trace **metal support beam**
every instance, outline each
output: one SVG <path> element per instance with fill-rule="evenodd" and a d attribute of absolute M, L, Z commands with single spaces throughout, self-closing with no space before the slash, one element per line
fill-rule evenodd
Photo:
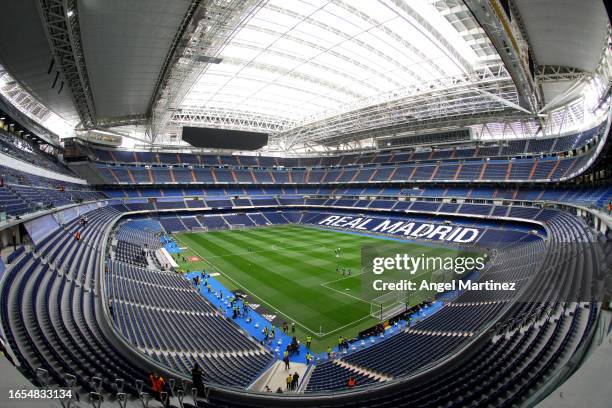
<path fill-rule="evenodd" d="M 574 81 L 582 79 L 590 73 L 578 68 L 566 66 L 542 65 L 544 66 L 539 66 L 536 75 L 536 83 L 540 84 L 546 82 Z"/>
<path fill-rule="evenodd" d="M 471 67 L 468 61 L 464 59 L 456 49 L 454 45 L 449 42 L 446 38 L 439 33 L 437 28 L 426 19 L 419 14 L 413 7 L 414 2 L 396 0 L 392 0 L 393 4 L 419 23 L 419 25 L 425 28 L 427 32 L 436 37 L 437 41 L 441 44 L 440 50 L 450 56 L 458 64 L 459 68 L 467 72 L 471 72 Z"/>
<path fill-rule="evenodd" d="M 195 108 L 183 108 L 173 112 L 171 124 L 193 126 L 212 127 L 239 130 L 256 131 L 270 133 L 277 133 L 294 124 L 289 121 L 280 119 L 272 114 L 270 115 L 258 115 L 248 112 L 241 113 L 235 110 L 212 109 Z"/>
<path fill-rule="evenodd" d="M 83 127 L 89 128 L 96 126 L 96 112 L 91 88 L 85 63 L 82 47 L 78 16 L 77 0 L 39 0 L 37 4 L 43 25 L 56 65 L 60 69 L 65 81 L 69 88 Z"/>
<path fill-rule="evenodd" d="M 121 126 L 134 125 L 142 125 L 148 123 L 147 115 L 143 114 L 136 114 L 132 115 L 120 116 L 117 117 L 101 118 L 97 120 L 97 127 L 102 128 L 108 128 Z"/>
<path fill-rule="evenodd" d="M 374 105 L 368 105 L 330 117 L 302 124 L 272 137 L 288 138 L 288 145 L 310 141 L 324 143 L 328 140 L 362 139 L 376 133 L 381 129 L 397 126 L 399 127 L 411 125 L 418 126 L 422 124 L 435 125 L 440 122 L 445 122 L 449 118 L 477 116 L 484 114 L 505 112 L 510 105 L 515 111 L 519 103 L 515 85 L 504 70 L 504 74 L 482 72 L 478 81 L 472 80 L 461 81 L 438 88 L 426 89 Z M 520 109 L 519 116 L 527 116 L 525 109 Z M 487 98 L 482 97 L 482 92 L 487 92 Z"/>
<path fill-rule="evenodd" d="M 489 97 L 501 103 L 506 106 L 523 112 L 529 114 L 531 114 L 531 112 L 517 104 L 514 103 L 508 100 L 501 97 L 486 90 L 478 90 L 478 92 L 485 96 Z"/>
<path fill-rule="evenodd" d="M 179 46 L 185 35 L 196 13 L 202 4 L 202 0 L 193 0 L 185 15 L 174 38 L 169 50 L 164 61 L 154 88 L 148 111 L 149 116 L 151 115 L 159 96 L 162 87 L 168 76 L 175 57 L 179 49 Z"/>
<path fill-rule="evenodd" d="M 505 65 L 517 88 L 519 95 L 519 104 L 524 108 L 532 112 L 537 112 L 541 106 L 543 100 L 527 65 L 523 50 L 511 28 L 509 22 L 505 13 L 497 0 L 464 0 L 467 6 L 477 21 L 486 32 Z"/>
<path fill-rule="evenodd" d="M 182 44 L 169 54 L 168 62 L 160 76 L 151 104 L 151 142 L 154 142 L 158 134 L 163 132 L 188 91 L 211 63 L 215 63 L 221 50 L 233 36 L 237 29 L 249 19 L 253 12 L 261 6 L 263 0 L 229 0 L 221 2 L 216 0 L 195 1 L 186 18 L 186 27 L 179 36 L 177 44 Z M 202 56 L 208 57 L 202 60 Z"/>
<path fill-rule="evenodd" d="M 368 133 L 395 125 L 403 125 L 408 122 L 416 124 L 443 121 L 445 117 L 472 116 L 482 113 L 505 111 L 510 106 L 524 116 L 527 111 L 518 105 L 518 98 L 514 84 L 502 64 L 496 66 L 480 68 L 470 74 L 421 84 L 417 87 L 406 88 L 386 95 L 378 95 L 370 99 L 362 99 L 353 104 L 344 106 L 334 116 L 310 117 L 298 121 L 286 119 L 274 114 L 260 114 L 248 111 L 202 107 L 183 107 L 172 112 L 172 125 L 183 125 L 206 126 L 240 130 L 253 130 L 269 132 L 271 136 L 270 140 L 290 147 L 304 142 L 323 143 L 329 138 L 340 138 L 344 140 L 366 137 Z M 481 96 L 486 92 L 487 98 Z"/>
<path fill-rule="evenodd" d="M 11 116 L 38 137 L 47 143 L 56 147 L 59 146 L 59 136 L 45 126 L 45 122 L 54 114 L 44 105 L 37 100 L 30 94 L 0 66 L 0 80 L 6 82 L 4 86 L 0 89 L 0 106 L 3 111 Z M 19 102 L 26 100 L 25 105 Z"/>
<path fill-rule="evenodd" d="M 426 118 L 421 120 L 399 124 L 373 130 L 363 131 L 325 139 L 321 143 L 332 146 L 356 140 L 362 140 L 370 138 L 377 138 L 396 135 L 407 132 L 429 131 L 433 129 L 444 129 L 471 126 L 494 120 L 498 121 L 502 120 L 507 121 L 524 119 L 526 116 L 513 110 L 506 109 L 490 112 L 483 112 L 475 114 L 458 114 L 444 118 Z"/>

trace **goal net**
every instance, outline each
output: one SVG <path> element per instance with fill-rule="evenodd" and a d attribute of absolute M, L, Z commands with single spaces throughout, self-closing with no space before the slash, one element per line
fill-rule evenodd
<path fill-rule="evenodd" d="M 409 309 L 410 307 L 425 301 L 434 299 L 436 292 L 432 290 L 418 289 L 419 290 L 394 291 L 388 292 L 371 300 L 370 303 L 370 315 L 375 318 L 383 321 L 388 319 Z M 431 273 L 427 280 L 436 283 L 449 282 L 454 279 L 453 272 L 451 271 L 436 270 Z M 415 282 L 418 287 L 422 277 L 430 273 L 426 273 L 413 277 L 411 280 Z"/>
<path fill-rule="evenodd" d="M 409 298 L 409 293 L 402 291 L 392 291 L 375 298 L 370 301 L 370 315 L 375 318 L 383 321 L 406 310 L 409 304 L 408 300 Z"/>

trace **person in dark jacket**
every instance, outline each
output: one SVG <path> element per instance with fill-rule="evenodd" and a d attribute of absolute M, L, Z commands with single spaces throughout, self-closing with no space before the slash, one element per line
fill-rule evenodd
<path fill-rule="evenodd" d="M 292 378 L 291 387 L 292 390 L 297 390 L 299 382 L 299 375 L 296 370 Z"/>
<path fill-rule="evenodd" d="M 203 395 L 205 394 L 204 390 L 203 381 L 203 374 L 201 369 L 198 363 L 195 363 L 192 369 L 192 379 L 193 387 L 197 389 L 198 391 L 198 395 L 204 396 Z"/>

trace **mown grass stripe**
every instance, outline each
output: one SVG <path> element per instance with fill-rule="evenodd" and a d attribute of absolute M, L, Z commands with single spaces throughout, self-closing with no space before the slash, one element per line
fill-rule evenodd
<path fill-rule="evenodd" d="M 335 345 L 338 334 L 351 338 L 359 331 L 376 324 L 376 319 L 369 317 L 370 305 L 351 296 L 358 297 L 358 277 L 328 285 L 324 284 L 343 277 L 335 271 L 338 265 L 352 269 L 354 274 L 359 274 L 361 257 L 360 249 L 363 245 L 380 244 L 382 240 L 374 236 L 366 236 L 294 225 L 275 226 L 196 233 L 184 233 L 177 236 L 181 244 L 190 248 L 186 253 L 198 255 L 213 263 L 221 274 L 220 280 L 230 288 L 240 287 L 257 296 L 261 302 L 278 311 L 279 315 L 290 316 L 313 332 L 318 332 L 320 326 L 324 332 L 338 331 L 321 338 L 316 338 L 313 344 L 315 351 L 322 351 L 329 345 Z M 449 255 L 453 250 L 407 243 L 413 253 Z M 188 263 L 182 264 L 185 268 L 202 267 L 207 262 L 199 262 L 192 265 Z M 301 337 L 311 333 L 298 327 L 297 335 Z M 341 247 L 341 257 L 336 257 L 334 251 L 336 247 Z M 249 254 L 248 248 L 254 252 Z"/>

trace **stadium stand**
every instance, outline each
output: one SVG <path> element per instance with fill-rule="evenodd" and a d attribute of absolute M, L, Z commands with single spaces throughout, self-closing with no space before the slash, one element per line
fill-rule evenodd
<path fill-rule="evenodd" d="M 585 152 L 581 151 L 576 155 L 566 156 L 568 150 L 523 151 L 527 141 L 511 141 L 512 151 L 521 146 L 520 154 L 500 155 L 499 150 L 505 151 L 506 147 L 471 149 L 453 149 L 454 157 L 441 155 L 435 160 L 426 160 L 433 152 L 405 153 L 405 161 L 386 162 L 381 160 L 371 164 L 359 155 L 326 157 L 326 165 L 310 168 L 308 180 L 303 179 L 303 170 L 290 168 L 296 161 L 284 162 L 276 157 L 268 171 L 259 170 L 261 163 L 253 170 L 237 165 L 236 159 L 224 155 L 204 160 L 200 157 L 182 153 L 192 162 L 221 164 L 230 168 L 207 168 L 196 165 L 181 169 L 174 167 L 169 170 L 157 167 L 152 171 L 139 162 L 126 162 L 119 167 L 111 161 L 102 160 L 106 156 L 98 150 L 92 160 L 98 163 L 95 168 L 106 179 L 106 183 L 133 184 L 152 184 L 199 183 L 203 182 L 249 184 L 272 184 L 290 179 L 308 184 L 382 183 L 394 181 L 427 181 L 448 182 L 480 180 L 493 181 L 553 181 L 577 175 L 571 172 L 582 170 L 581 164 L 596 152 L 595 145 L 606 140 L 602 135 L 606 128 L 603 124 L 587 131 L 563 137 L 571 141 L 566 144 L 575 150 L 586 145 L 593 146 Z M 161 161 L 163 165 L 174 166 L 181 163 Z M 182 174 L 178 179 L 170 177 L 170 172 Z M 369 169 L 364 168 L 363 160 L 374 167 Z M 378 157 L 396 158 L 397 153 Z M 552 157 L 536 159 L 543 154 L 548 154 Z M 555 143 L 543 143 L 542 146 L 551 146 Z M 360 165 L 358 170 L 349 167 Z M 234 156 L 239 159 L 250 156 Z M 196 176 L 190 177 L 191 169 Z M 309 164 L 297 162 L 301 166 Z M 256 161 L 263 158 L 257 156 Z M 320 161 L 313 159 L 316 164 Z"/>
<path fill-rule="evenodd" d="M 54 156 L 43 152 L 37 148 L 31 145 L 27 142 L 0 128 L 0 152 L 1 152 L 17 159 L 33 164 L 38 167 L 46 169 L 63 174 L 74 176 L 75 174 L 64 164 Z"/>
<path fill-rule="evenodd" d="M 156 360 L 169 366 L 173 372 L 187 374 L 194 361 L 205 364 L 210 382 L 227 385 L 246 386 L 271 362 L 271 355 L 240 333 L 192 290 L 188 282 L 172 273 L 151 271 L 142 267 L 115 261 L 110 263 L 105 279 L 119 331 L 137 347 Z M 4 285 L 4 331 L 12 334 L 11 343 L 20 353 L 19 357 L 35 379 L 35 367 L 46 367 L 60 385 L 66 382 L 61 373 L 67 364 L 58 358 L 50 361 L 43 358 L 46 343 L 58 350 L 70 350 L 72 367 L 78 367 L 79 351 L 59 337 L 36 339 L 32 333 L 42 334 L 41 322 L 24 319 L 27 330 L 18 335 L 15 330 L 30 302 L 21 303 L 24 297 L 35 300 L 37 291 L 46 287 L 52 290 L 46 297 L 61 289 L 83 294 L 85 290 L 95 288 L 101 260 L 95 256 L 105 226 L 126 207 L 114 205 L 88 212 L 88 224 L 81 228 L 77 219 L 62 227 L 60 235 L 51 234 L 34 247 L 18 256 Z M 465 303 L 461 297 L 437 314 L 412 327 L 409 331 L 344 359 L 350 366 L 361 370 L 358 379 L 363 385 L 375 380 L 375 376 L 362 375 L 364 371 L 381 372 L 388 376 L 400 376 L 418 369 L 454 350 L 477 332 L 483 323 L 491 320 L 509 300 L 472 302 L 467 293 Z M 544 361 L 555 361 L 574 350 L 578 341 L 585 335 L 585 326 L 577 324 L 589 316 L 589 310 L 575 303 L 571 308 L 575 317 L 561 318 L 556 324 L 549 320 L 547 333 L 555 340 L 559 335 L 574 341 L 553 342 L 556 346 L 551 356 L 552 340 L 545 342 L 538 353 Z M 548 225 L 550 240 L 582 239 L 586 231 L 577 218 L 558 211 L 547 210 L 536 215 Z M 308 392 L 341 388 L 339 372 L 352 370 L 336 363 L 327 363 L 315 369 Z M 194 351 L 208 357 L 207 352 L 231 351 L 240 355 L 239 362 L 223 357 L 223 364 L 213 364 L 211 360 L 194 357 Z M 141 248 L 153 238 L 122 228 L 118 235 L 135 246 L 140 242 Z M 261 213 L 259 221 L 289 222 L 282 213 Z M 85 367 L 76 376 L 85 388 L 92 382 Z M 247 216 L 222 216 L 225 227 L 233 222 L 241 224 Z M 115 375 L 125 376 L 126 372 L 116 373 L 103 369 L 110 389 Z M 154 322 L 164 321 L 163 327 L 173 328 L 170 332 L 151 331 Z M 569 304 L 560 303 L 552 298 L 550 303 L 552 310 L 567 309 Z M 524 394 L 523 387 L 510 387 L 512 399 Z M 206 324 L 202 326 L 190 325 L 194 312 Z M 197 334 L 198 327 L 207 331 L 220 330 L 216 336 Z M 524 266 L 533 271 L 533 253 L 529 253 Z M 517 273 L 515 262 L 510 268 L 500 261 L 507 268 L 497 273 Z M 84 338 L 85 345 L 104 341 L 100 338 Z M 77 321 L 93 323 L 90 316 L 75 316 Z M 82 241 L 74 239 L 73 232 L 82 229 Z M 418 347 L 426 347 L 431 353 L 417 353 Z M 7 290 L 14 285 L 23 285 L 24 290 Z M 390 349 L 401 354 L 389 360 Z M 26 343 L 36 347 L 31 353 L 26 350 Z M 30 285 L 39 280 L 49 283 L 38 286 Z M 102 343 L 102 350 L 108 350 L 112 346 Z M 314 222 L 324 214 L 319 214 L 308 221 Z M 533 213 L 516 215 L 535 218 Z M 561 222 L 573 225 L 568 231 Z M 517 258 L 510 252 L 508 262 Z M 525 319 L 525 311 L 516 312 Z M 389 361 L 396 361 L 398 366 L 389 365 Z M 386 344 L 404 346 L 387 348 Z M 411 359 L 400 356 L 407 352 Z M 122 363 L 118 366 L 130 372 Z M 231 374 L 234 368 L 240 375 Z M 548 370 L 555 366 L 547 363 Z M 84 287 L 74 287 L 79 282 Z M 537 250 L 544 250 L 538 243 Z M 494 344 L 506 344 L 503 340 Z M 573 334 L 577 330 L 584 334 Z M 208 216 L 199 219 L 212 219 Z"/>
<path fill-rule="evenodd" d="M 589 336 L 597 310 L 595 303 L 560 302 L 552 297 L 538 306 L 516 306 L 508 319 L 513 325 L 492 333 L 480 330 L 510 304 L 510 299 L 492 299 L 479 292 L 464 294 L 432 317 L 418 323 L 409 330 L 349 356 L 317 364 L 305 386 L 306 394 L 346 389 L 346 378 L 353 375 L 360 387 L 398 377 L 399 383 L 391 381 L 385 397 L 371 397 L 366 404 L 384 401 L 400 407 L 408 394 L 411 406 L 429 406 L 451 400 L 463 405 L 512 404 L 524 401 L 534 387 L 577 352 Z M 219 316 L 204 300 L 194 293 L 189 284 L 172 274 L 147 270 L 145 261 L 136 268 L 120 261 L 112 263 L 106 281 L 118 330 L 130 343 L 176 376 L 187 376 L 195 361 L 205 368 L 205 380 L 212 385 L 247 387 L 274 361 L 272 355 Z M 551 240 L 579 240 L 584 232 L 584 226 L 573 217 L 546 213 L 539 208 L 521 207 L 475 203 L 448 203 L 421 201 L 367 200 L 282 197 L 284 186 L 274 191 L 279 197 L 260 195 L 243 188 L 242 193 L 249 197 L 231 200 L 227 190 L 201 190 L 221 199 L 189 201 L 146 203 L 129 203 L 124 206 L 135 211 L 238 207 L 245 206 L 317 206 L 404 210 L 419 212 L 439 212 L 542 220 L 547 223 Z M 517 189 L 486 188 L 456 190 L 446 189 L 418 191 L 419 198 L 455 197 L 489 199 L 504 195 L 523 200 L 565 201 L 600 206 L 610 198 L 610 189 L 591 190 Z M 287 223 L 291 217 L 283 212 L 267 212 L 240 214 L 160 217 L 160 222 L 167 231 L 189 230 L 200 225 L 209 229 Z M 145 373 L 116 360 L 118 373 L 109 367 L 82 368 L 77 378 L 82 387 L 92 383 L 92 374 L 104 373 L 105 389 L 113 389 L 114 378 L 144 378 Z M 33 358 L 24 350 L 21 356 L 29 365 L 32 377 L 36 378 L 34 367 L 44 367 L 52 373 L 58 384 L 64 381 L 59 357 L 44 359 L 44 344 L 31 340 L 42 331 L 33 326 L 29 339 L 39 351 Z M 71 368 L 82 357 L 73 345 L 60 345 L 57 336 L 47 342 L 56 349 L 70 351 L 75 357 L 70 360 Z M 402 376 L 418 374 L 424 370 L 431 370 L 426 381 L 401 380 Z M 450 355 L 464 355 L 466 363 L 460 366 L 444 365 Z M 509 273 L 513 270 L 515 279 L 524 278 L 529 272 L 517 272 L 514 263 L 512 268 L 491 274 Z M 7 317 L 6 332 L 15 333 L 16 318 Z M 487 229 L 485 242 L 497 242 L 492 229 Z M 503 173 L 488 167 L 485 178 Z M 570 223 L 569 230 L 556 224 L 558 218 Z M 12 343 L 18 351 L 24 337 L 17 337 Z M 205 326 L 192 326 L 194 313 Z M 96 349 L 111 350 L 112 344 L 96 345 Z M 124 233 L 120 242 L 135 241 Z M 586 260 L 579 257 L 572 266 L 582 265 Z M 310 212 L 311 222 L 316 221 L 318 214 Z M 165 190 L 157 190 L 156 195 L 167 196 Z M 231 356 L 217 356 L 219 352 L 231 352 Z M 480 344 L 471 345 L 477 336 Z M 537 256 L 534 248 L 529 257 Z M 14 304 L 5 310 L 16 310 Z M 169 330 L 153 330 L 159 326 Z M 523 323 L 523 330 L 515 329 Z"/>
<path fill-rule="evenodd" d="M 89 186 L 60 181 L 37 176 L 14 169 L 0 166 L 0 207 L 0 212 L 4 211 L 10 216 L 19 216 L 42 209 L 56 207 L 86 201 L 92 201 L 107 197 L 103 193 L 94 190 Z"/>
<path fill-rule="evenodd" d="M 126 408 L 443 407 L 504 407 L 569 406 L 562 388 L 578 377 L 574 390 L 602 389 L 588 406 L 608 406 L 605 373 L 584 374 L 585 363 L 609 337 L 612 284 L 612 175 L 610 171 L 611 98 L 609 20 L 600 27 L 607 41 L 590 50 L 595 34 L 568 17 L 567 3 L 548 23 L 533 17 L 549 11 L 541 2 L 396 2 L 386 7 L 333 1 L 299 11 L 292 2 L 165 2 L 163 13 L 139 0 L 119 4 L 90 4 L 4 7 L 6 33 L 25 21 L 31 30 L 0 45 L 0 321 L 5 382 L 23 376 L 36 390 L 70 390 L 74 396 L 50 404 L 63 407 Z M 383 294 L 367 301 L 360 295 L 368 272 L 362 263 L 372 242 L 412 246 L 424 254 L 483 255 L 484 268 L 467 268 L 449 280 L 441 266 L 413 278 L 452 287 Z M 563 41 L 571 57 L 566 67 L 548 62 L 533 24 Z M 308 324 L 293 318 L 290 305 L 315 313 L 315 306 L 328 307 Z M 332 325 L 318 321 L 346 310 L 358 317 L 353 323 Z M 570 79 L 576 83 L 551 99 L 554 85 Z M 15 50 L 32 49 L 45 58 L 15 57 Z M 343 259 L 345 241 L 365 246 Z M 300 278 L 287 271 L 307 273 L 325 260 L 330 266 Z M 313 280 L 320 296 L 310 296 L 301 281 Z M 257 135 L 268 140 L 262 149 L 247 145 Z M 207 135 L 189 141 L 188 128 L 193 126 Z M 120 50 L 131 58 L 112 57 L 107 50 Z M 331 261 L 307 254 L 326 250 Z M 262 291 L 252 285 L 276 278 Z M 46 70 L 50 81 L 30 77 Z M 301 379 L 290 386 L 293 370 Z M 402 31 L 407 20 L 414 33 Z M 244 273 L 246 284 L 231 271 Z"/>
<path fill-rule="evenodd" d="M 397 164 L 430 161 L 434 162 L 449 159 L 454 155 L 455 158 L 470 159 L 523 156 L 559 153 L 575 150 L 597 141 L 605 127 L 598 126 L 581 132 L 557 138 L 551 138 L 516 140 L 506 143 L 500 143 L 493 147 L 486 147 L 475 149 L 468 145 L 444 149 L 436 149 L 432 158 L 432 149 L 425 152 L 411 151 L 394 151 L 390 153 L 368 153 L 306 158 L 285 158 L 254 156 L 214 156 L 185 153 L 169 154 L 167 156 L 147 155 L 143 151 L 112 158 L 107 150 L 101 149 L 93 150 L 92 160 L 113 165 L 119 163 L 148 165 L 161 163 L 172 166 L 186 164 L 208 166 L 249 167 L 259 168 L 266 167 L 272 168 L 276 167 L 293 168 L 347 167 L 369 165 Z M 337 180 L 346 182 L 350 181 L 348 174 L 343 180 Z M 372 173 L 365 173 L 360 180 L 366 180 L 366 176 Z M 259 182 L 267 182 L 268 178 L 262 178 Z M 253 172 L 255 177 L 260 172 Z M 337 178 L 339 173 L 335 172 Z"/>
<path fill-rule="evenodd" d="M 240 333 L 229 321 L 225 319 L 193 289 L 187 280 L 173 273 L 157 272 L 124 264 L 120 262 L 110 263 L 107 285 L 118 328 L 127 339 L 141 350 L 156 350 L 147 353 L 153 358 L 188 376 L 195 361 L 205 368 L 206 380 L 216 384 L 246 387 L 271 362 L 272 354 Z M 161 326 L 165 330 L 153 329 Z"/>

